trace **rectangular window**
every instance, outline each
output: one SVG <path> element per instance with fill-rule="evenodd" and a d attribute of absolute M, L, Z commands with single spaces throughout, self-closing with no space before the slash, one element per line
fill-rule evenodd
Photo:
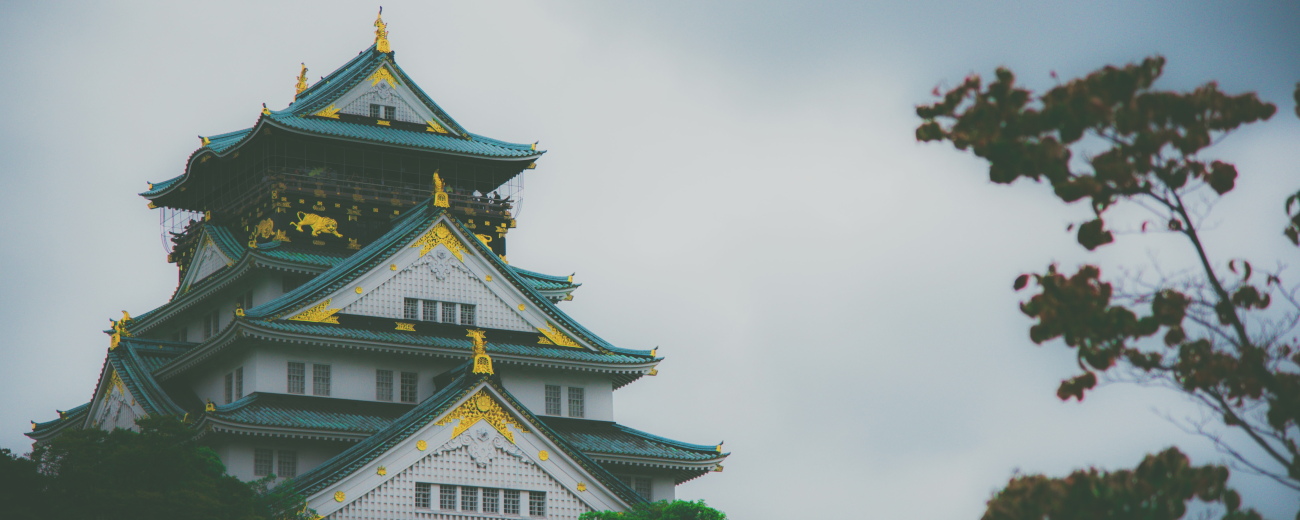
<path fill-rule="evenodd" d="M 568 413 L 568 417 L 581 418 L 585 417 L 585 409 L 584 405 L 585 395 L 584 388 L 580 387 L 568 387 L 568 404 L 569 408 Z"/>
<path fill-rule="evenodd" d="M 370 104 L 369 109 L 370 107 L 370 117 L 378 119 L 381 118 L 381 111 L 380 109 L 381 105 L 377 104 Z"/>
<path fill-rule="evenodd" d="M 234 372 L 234 398 L 239 399 L 244 396 L 243 385 L 243 370 L 241 365 Z"/>
<path fill-rule="evenodd" d="M 561 415 L 561 390 L 559 385 L 545 385 L 545 413 L 548 415 Z"/>
<path fill-rule="evenodd" d="M 461 508 L 462 511 L 473 512 L 478 510 L 478 487 L 472 487 L 460 486 Z"/>
<path fill-rule="evenodd" d="M 446 511 L 456 511 L 457 495 L 457 486 L 445 485 L 440 485 L 440 509 Z"/>
<path fill-rule="evenodd" d="M 427 509 L 431 508 L 431 490 L 432 484 L 428 483 L 416 483 L 415 488 L 415 507 L 418 508 Z"/>
<path fill-rule="evenodd" d="M 423 321 L 436 322 L 438 321 L 438 316 L 437 311 L 439 302 L 430 300 L 423 300 L 423 312 L 422 317 Z"/>
<path fill-rule="evenodd" d="M 456 305 L 444 303 L 442 306 L 442 310 L 441 321 L 444 323 L 448 323 L 453 324 L 457 322 L 456 317 Z"/>
<path fill-rule="evenodd" d="M 297 475 L 298 460 L 296 451 L 288 450 L 278 450 L 277 476 L 283 478 L 291 478 Z"/>
<path fill-rule="evenodd" d="M 266 476 L 271 474 L 273 462 L 274 452 L 270 449 L 256 448 L 254 451 L 254 476 Z"/>
<path fill-rule="evenodd" d="M 382 401 L 393 401 L 393 371 L 389 370 L 376 370 L 376 399 Z"/>
<path fill-rule="evenodd" d="M 233 388 L 233 373 L 226 373 L 224 380 L 224 403 L 228 404 L 232 402 Z"/>
<path fill-rule="evenodd" d="M 519 515 L 520 511 L 520 491 L 516 490 L 503 490 L 503 514 Z"/>
<path fill-rule="evenodd" d="M 214 311 L 205 318 L 204 324 L 205 338 L 206 339 L 210 338 L 215 335 L 220 331 L 220 317 L 218 311 Z"/>
<path fill-rule="evenodd" d="M 545 492 L 531 491 L 529 494 L 529 515 L 535 517 L 544 517 L 546 513 L 546 503 Z"/>
<path fill-rule="evenodd" d="M 305 394 L 305 364 L 301 362 L 288 362 L 287 375 L 287 392 L 291 394 Z"/>
<path fill-rule="evenodd" d="M 419 318 L 419 300 L 412 298 L 404 298 L 404 313 L 403 315 L 404 319 L 415 320 Z"/>
<path fill-rule="evenodd" d="M 413 403 L 417 401 L 418 391 L 418 373 L 408 372 L 401 372 L 401 378 L 400 397 L 402 402 Z"/>
<path fill-rule="evenodd" d="M 467 304 L 460 304 L 460 323 L 463 325 L 467 325 L 471 326 L 475 325 L 475 305 Z"/>
<path fill-rule="evenodd" d="M 638 495 L 647 500 L 651 500 L 651 479 L 647 477 L 634 477 L 633 479 L 632 486 Z"/>
<path fill-rule="evenodd" d="M 395 119 L 395 112 L 396 106 L 383 106 L 383 119 Z"/>
<path fill-rule="evenodd" d="M 493 488 L 482 488 L 482 512 L 487 513 L 499 513 L 499 495 L 501 490 Z"/>
<path fill-rule="evenodd" d="M 330 396 L 331 372 L 331 365 L 323 364 L 313 364 L 313 395 L 322 396 Z"/>

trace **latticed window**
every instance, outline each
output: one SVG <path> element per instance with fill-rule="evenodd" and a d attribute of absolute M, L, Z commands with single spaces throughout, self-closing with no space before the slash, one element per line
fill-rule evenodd
<path fill-rule="evenodd" d="M 456 511 L 457 495 L 457 486 L 447 485 L 440 485 L 440 509 L 446 511 Z"/>
<path fill-rule="evenodd" d="M 467 325 L 471 326 L 475 325 L 476 306 L 469 304 L 460 304 L 460 323 L 463 325 Z"/>
<path fill-rule="evenodd" d="M 234 398 L 239 399 L 244 396 L 243 383 L 243 371 L 242 366 L 237 368 L 236 368 L 233 374 L 234 384 Z"/>
<path fill-rule="evenodd" d="M 472 512 L 478 510 L 478 487 L 460 487 L 461 509 L 463 511 Z"/>
<path fill-rule="evenodd" d="M 499 506 L 500 494 L 501 490 L 493 488 L 482 488 L 482 512 L 487 513 L 499 513 Z"/>
<path fill-rule="evenodd" d="M 376 399 L 383 401 L 393 401 L 393 370 L 376 370 Z"/>
<path fill-rule="evenodd" d="M 322 396 L 330 396 L 331 374 L 331 366 L 326 364 L 313 364 L 313 395 Z"/>
<path fill-rule="evenodd" d="M 444 323 L 448 323 L 453 324 L 457 322 L 456 317 L 456 305 L 452 304 L 444 304 L 442 307 L 442 312 L 441 321 Z"/>
<path fill-rule="evenodd" d="M 233 373 L 227 373 L 224 378 L 224 403 L 228 404 L 232 402 L 233 388 Z"/>
<path fill-rule="evenodd" d="M 581 418 L 585 417 L 585 408 L 584 404 L 585 398 L 585 392 L 583 387 L 568 387 L 568 402 L 569 410 L 568 417 Z"/>
<path fill-rule="evenodd" d="M 404 319 L 413 320 L 419 319 L 419 305 L 420 301 L 418 299 L 410 298 L 404 298 Z"/>
<path fill-rule="evenodd" d="M 204 319 L 204 325 L 205 339 L 210 338 L 215 335 L 220 331 L 220 317 L 218 311 L 213 311 Z"/>
<path fill-rule="evenodd" d="M 423 312 L 422 317 L 423 321 L 436 322 L 438 321 L 438 315 L 437 311 L 439 302 L 431 300 L 423 300 Z"/>
<path fill-rule="evenodd" d="M 415 507 L 427 509 L 431 508 L 431 492 L 432 484 L 428 483 L 415 483 Z"/>
<path fill-rule="evenodd" d="M 298 459 L 296 451 L 290 450 L 279 450 L 277 464 L 277 477 L 290 478 L 297 476 Z"/>
<path fill-rule="evenodd" d="M 561 389 L 559 385 L 545 385 L 545 413 L 548 415 L 561 415 Z"/>
<path fill-rule="evenodd" d="M 647 477 L 633 477 L 632 487 L 636 493 L 647 500 L 651 500 L 652 487 L 651 484 L 651 479 Z"/>
<path fill-rule="evenodd" d="M 546 496 L 545 492 L 531 491 L 533 492 L 529 492 L 529 516 L 536 517 L 544 517 L 546 513 Z"/>
<path fill-rule="evenodd" d="M 503 490 L 503 513 L 506 514 L 518 515 L 520 512 L 520 491 L 516 490 Z"/>
<path fill-rule="evenodd" d="M 401 381 L 400 396 L 402 402 L 413 403 L 417 401 L 418 391 L 418 373 L 410 372 L 401 372 Z M 391 387 L 390 390 L 390 396 L 389 400 L 391 400 Z M 391 380 L 391 372 L 390 374 L 390 382 Z"/>
<path fill-rule="evenodd" d="M 254 451 L 254 476 L 266 476 L 271 474 L 273 464 L 274 452 L 272 449 L 256 448 Z"/>
<path fill-rule="evenodd" d="M 301 362 L 288 362 L 287 375 L 287 392 L 291 394 L 305 394 L 305 364 Z"/>

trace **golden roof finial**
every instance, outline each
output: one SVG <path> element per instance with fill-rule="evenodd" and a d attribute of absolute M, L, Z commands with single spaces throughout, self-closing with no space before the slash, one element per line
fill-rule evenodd
<path fill-rule="evenodd" d="M 444 188 L 444 183 L 437 170 L 433 175 L 434 192 L 433 193 L 434 198 L 433 201 L 435 207 L 449 208 L 449 197 Z"/>
<path fill-rule="evenodd" d="M 308 70 L 304 63 L 302 63 L 301 70 L 300 74 L 297 80 L 295 98 L 308 88 L 307 81 L 307 72 Z"/>
<path fill-rule="evenodd" d="M 467 337 L 472 337 L 474 357 L 473 368 L 472 373 L 493 374 L 492 360 L 486 353 L 486 348 L 485 331 L 481 329 L 467 329 Z"/>
<path fill-rule="evenodd" d="M 388 32 L 385 24 L 382 19 L 382 5 L 379 9 L 379 13 L 374 24 L 376 28 L 375 33 L 376 34 L 375 41 L 376 48 L 379 52 L 386 53 L 391 52 L 391 50 L 388 39 Z"/>

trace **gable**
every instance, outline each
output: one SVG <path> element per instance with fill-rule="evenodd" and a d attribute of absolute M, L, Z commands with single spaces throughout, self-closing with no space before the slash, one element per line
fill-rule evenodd
<path fill-rule="evenodd" d="M 214 242 L 210 236 L 205 236 L 194 257 L 180 285 L 183 288 L 192 285 L 213 274 L 222 268 L 233 264 L 234 260 L 225 254 Z"/>
<path fill-rule="evenodd" d="M 522 516 L 528 517 L 528 496 L 532 493 L 545 493 L 546 518 L 576 520 L 581 513 L 592 510 L 623 510 L 628 505 L 599 484 L 591 474 L 565 455 L 553 441 L 536 431 L 488 384 L 480 383 L 445 412 L 435 417 L 350 474 L 308 497 L 308 505 L 327 518 L 340 519 L 384 518 L 411 518 L 416 511 L 434 515 L 443 511 L 439 504 L 440 486 L 468 487 L 520 491 Z M 430 484 L 431 503 L 429 508 L 417 507 L 415 495 L 418 483 Z M 462 510 L 459 514 L 476 514 Z"/>
<path fill-rule="evenodd" d="M 324 117 L 335 117 L 339 113 L 364 117 L 372 117 L 371 104 L 390 106 L 396 108 L 393 120 L 404 122 L 428 125 L 429 130 L 438 133 L 448 134 L 448 122 L 437 116 L 429 107 L 422 103 L 411 87 L 400 80 L 387 62 L 382 62 L 372 73 L 338 98 L 326 108 L 315 114 Z"/>
<path fill-rule="evenodd" d="M 89 416 L 90 426 L 110 431 L 117 428 L 137 430 L 136 419 L 145 417 L 147 414 L 131 393 L 115 369 L 109 368 L 100 384 L 97 399 L 93 401 Z"/>
<path fill-rule="evenodd" d="M 509 276 L 486 248 L 465 232 L 449 216 L 443 215 L 435 219 L 403 246 L 368 271 L 326 297 L 313 300 L 288 314 L 290 320 L 337 323 L 337 312 L 406 320 L 403 306 L 406 298 L 426 299 L 442 302 L 479 305 L 475 326 L 537 333 L 537 343 L 596 351 L 600 349 L 577 340 L 572 332 L 562 329 L 522 290 L 510 282 Z"/>
<path fill-rule="evenodd" d="M 490 290 L 483 277 L 477 276 L 443 246 L 419 258 L 384 281 L 350 305 L 342 309 L 342 313 L 404 319 L 406 298 L 440 302 L 440 304 L 474 304 L 476 311 L 476 326 L 519 331 L 533 331 L 527 322 L 499 296 Z"/>

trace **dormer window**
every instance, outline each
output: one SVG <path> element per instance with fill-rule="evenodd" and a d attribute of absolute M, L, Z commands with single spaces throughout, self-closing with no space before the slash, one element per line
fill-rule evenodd
<path fill-rule="evenodd" d="M 403 306 L 403 319 L 452 324 L 458 324 L 472 326 L 476 325 L 476 305 L 472 304 L 455 303 L 430 300 L 423 300 L 412 298 L 405 298 Z"/>
<path fill-rule="evenodd" d="M 370 104 L 370 114 L 372 118 L 388 120 L 394 119 L 396 114 L 396 107 L 392 106 L 376 104 Z"/>

